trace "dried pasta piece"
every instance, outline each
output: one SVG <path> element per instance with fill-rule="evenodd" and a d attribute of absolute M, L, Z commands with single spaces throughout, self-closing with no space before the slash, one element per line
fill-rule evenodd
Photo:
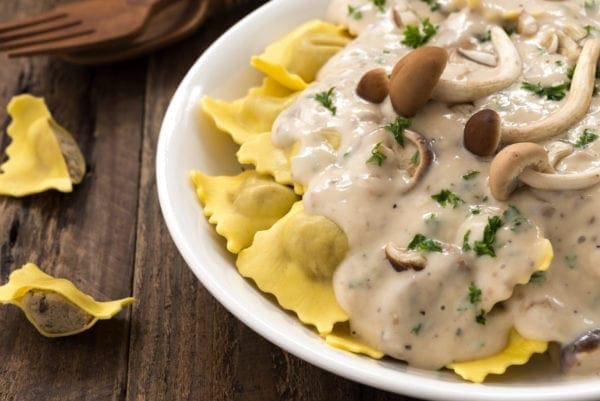
<path fill-rule="evenodd" d="M 363 354 L 375 359 L 380 359 L 386 354 L 362 342 L 351 335 L 349 323 L 345 322 L 341 324 L 336 324 L 333 331 L 325 336 L 326 343 L 333 347 L 358 354 Z"/>
<path fill-rule="evenodd" d="M 13 141 L 6 149 L 8 160 L 0 166 L 0 194 L 19 197 L 54 189 L 64 192 L 72 192 L 72 183 L 80 183 L 85 173 L 85 161 L 73 137 L 63 128 L 54 121 L 42 98 L 37 98 L 27 94 L 14 97 L 9 104 L 7 109 L 13 120 L 6 131 Z"/>
<path fill-rule="evenodd" d="M 197 171 L 191 172 L 191 178 L 196 190 L 198 198 L 204 205 L 204 213 L 211 224 L 216 224 L 216 231 L 227 239 L 227 249 L 231 252 L 236 254 L 251 244 L 256 232 L 270 228 L 273 224 L 287 213 L 298 198 L 289 187 L 276 183 L 269 177 L 264 176 L 253 170 L 248 170 L 236 176 L 222 176 L 212 177 Z"/>
<path fill-rule="evenodd" d="M 314 81 L 317 73 L 328 59 L 348 44 L 351 40 L 351 36 L 344 27 L 317 20 L 312 20 L 301 25 L 278 41 L 268 46 L 261 55 L 252 57 L 250 64 L 292 90 L 304 90 L 310 82 Z"/>
<path fill-rule="evenodd" d="M 542 353 L 547 350 L 548 342 L 525 339 L 513 328 L 509 334 L 509 339 L 506 348 L 499 353 L 490 357 L 471 361 L 452 363 L 447 366 L 464 379 L 477 383 L 482 383 L 488 374 L 503 374 L 510 365 L 522 365 L 526 363 L 534 353 Z"/>
<path fill-rule="evenodd" d="M 273 176 L 276 182 L 286 185 L 293 185 L 296 193 L 301 195 L 304 191 L 302 185 L 293 182 L 291 171 L 291 158 L 298 150 L 296 145 L 286 149 L 276 148 L 271 141 L 271 132 L 264 132 L 242 144 L 237 154 L 238 161 L 243 164 L 253 164 L 259 173 Z"/>
<path fill-rule="evenodd" d="M 276 81 L 268 77 L 263 80 L 262 86 L 251 88 L 245 97 L 229 102 L 213 99 L 209 97 L 204 97 L 201 102 L 202 108 L 215 122 L 216 126 L 221 130 L 228 133 L 237 144 L 242 144 L 261 132 L 270 131 L 274 121 L 281 111 L 288 107 L 295 98 L 299 94 L 281 85 Z"/>
<path fill-rule="evenodd" d="M 253 279 L 262 291 L 273 294 L 284 309 L 294 311 L 303 323 L 314 325 L 321 335 L 331 333 L 334 323 L 348 321 L 348 316 L 337 303 L 332 284 L 332 274 L 347 252 L 348 244 L 346 236 L 336 224 L 323 216 L 305 214 L 302 202 L 296 202 L 289 213 L 267 230 L 256 233 L 252 246 L 240 252 L 236 263 L 241 275 Z"/>
<path fill-rule="evenodd" d="M 10 274 L 8 283 L 0 287 L 0 303 L 13 304 L 22 309 L 28 319 L 42 335 L 49 337 L 57 337 L 73 335 L 89 329 L 100 319 L 109 319 L 121 311 L 122 307 L 133 303 L 135 299 L 130 297 L 108 302 L 98 302 L 78 289 L 68 280 L 55 278 L 43 272 L 33 263 L 28 263 Z"/>

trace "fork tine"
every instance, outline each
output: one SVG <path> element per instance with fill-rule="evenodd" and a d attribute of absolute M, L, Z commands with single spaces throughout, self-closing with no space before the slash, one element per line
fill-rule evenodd
<path fill-rule="evenodd" d="M 80 24 L 57 31 L 49 32 L 33 36 L 0 43 L 0 51 L 10 50 L 8 49 L 26 48 L 34 46 L 40 46 L 44 48 L 51 49 L 57 47 L 63 41 L 93 33 L 93 29 Z"/>
<path fill-rule="evenodd" d="M 33 16 L 29 16 L 10 21 L 0 23 L 0 33 L 25 27 L 56 20 L 66 17 L 67 13 L 59 11 L 49 11 L 51 12 L 41 13 Z"/>
<path fill-rule="evenodd" d="M 32 25 L 17 29 L 16 28 L 5 32 L 0 32 L 0 43 L 10 41 L 21 38 L 28 37 L 40 34 L 70 27 L 76 25 L 81 24 L 82 21 L 68 18 L 61 18 L 59 19 Z"/>
<path fill-rule="evenodd" d="M 93 34 L 94 30 L 88 30 L 64 39 L 20 47 L 9 50 L 8 57 L 15 58 L 13 57 L 31 56 L 35 55 L 56 53 L 66 51 L 74 51 L 84 49 L 89 44 L 88 40 L 84 40 L 87 35 Z"/>

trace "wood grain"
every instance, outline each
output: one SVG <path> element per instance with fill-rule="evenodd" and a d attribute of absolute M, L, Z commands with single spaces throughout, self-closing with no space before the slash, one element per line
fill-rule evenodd
<path fill-rule="evenodd" d="M 218 15 L 211 19 L 191 38 L 150 57 L 105 67 L 94 68 L 73 66 L 56 59 L 38 58 L 9 60 L 0 54 L 0 122 L 3 134 L 9 122 L 4 107 L 13 95 L 26 92 L 44 96 L 57 119 L 74 134 L 88 161 L 90 173 L 71 195 L 51 192 L 22 199 L 0 198 L 0 280 L 5 283 L 9 273 L 27 261 L 37 262 L 48 273 L 68 278 L 99 299 L 123 297 L 133 293 L 137 300 L 130 313 L 123 313 L 116 319 L 100 323 L 92 330 L 70 338 L 50 340 L 38 335 L 16 307 L 0 307 L 0 400 L 265 400 L 359 400 L 363 401 L 412 400 L 351 382 L 312 366 L 266 341 L 242 324 L 213 299 L 188 269 L 172 242 L 160 214 L 154 172 L 155 152 L 161 120 L 169 101 L 179 82 L 201 52 L 231 25 L 266 0 L 249 0 L 234 12 Z M 48 9 L 59 0 L 3 0 L 0 4 L 0 18 Z M 0 138 L 0 151 L 7 145 L 8 140 L 4 134 Z"/>

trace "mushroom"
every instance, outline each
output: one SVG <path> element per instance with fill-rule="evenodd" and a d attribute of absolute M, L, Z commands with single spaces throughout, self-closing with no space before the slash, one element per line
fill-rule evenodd
<path fill-rule="evenodd" d="M 539 28 L 536 19 L 532 15 L 525 11 L 523 11 L 519 16 L 517 22 L 517 32 L 522 35 L 531 36 L 537 33 Z"/>
<path fill-rule="evenodd" d="M 533 188 L 548 190 L 574 190 L 583 189 L 600 183 L 600 167 L 579 173 L 569 173 L 565 174 L 557 173 L 549 162 L 546 150 L 539 144 L 524 142 L 507 146 L 495 156 L 490 165 L 489 180 L 490 190 L 495 199 L 502 201 L 507 200 L 512 192 L 517 186 L 521 182 Z"/>
<path fill-rule="evenodd" d="M 546 146 L 547 149 L 548 159 L 551 166 L 555 167 L 558 162 L 570 154 L 574 151 L 574 147 L 569 143 L 564 142 L 560 141 L 556 141 L 551 143 Z"/>
<path fill-rule="evenodd" d="M 418 164 L 413 173 L 410 181 L 405 191 L 406 192 L 411 190 L 419 183 L 430 167 L 433 160 L 433 153 L 430 147 L 429 141 L 422 135 L 414 131 L 406 129 L 404 133 L 405 138 L 409 139 L 415 146 L 419 152 L 419 157 Z"/>
<path fill-rule="evenodd" d="M 384 249 L 386 257 L 394 269 L 398 272 L 406 271 L 410 269 L 418 271 L 422 270 L 426 266 L 427 260 L 420 252 L 406 249 L 407 248 L 402 248 L 393 242 L 389 242 Z"/>
<path fill-rule="evenodd" d="M 500 142 L 501 134 L 501 123 L 500 116 L 494 110 L 488 109 L 483 109 L 471 116 L 465 125 L 463 139 L 465 148 L 476 155 L 481 156 L 489 156 L 493 155 Z"/>
<path fill-rule="evenodd" d="M 580 47 L 575 40 L 565 33 L 558 31 L 557 33 L 559 41 L 559 47 L 558 49 L 559 53 L 566 57 L 572 61 L 576 60 L 580 55 L 581 51 Z"/>
<path fill-rule="evenodd" d="M 589 108 L 592 98 L 594 88 L 596 67 L 600 53 L 600 39 L 589 39 L 585 43 L 576 66 L 568 95 L 561 107 L 542 119 L 526 125 L 514 126 L 504 126 L 502 132 L 502 141 L 508 143 L 532 141 L 539 141 L 559 134 L 566 130 L 583 118 Z"/>
<path fill-rule="evenodd" d="M 416 14 L 410 10 L 405 9 L 400 11 L 398 8 L 393 8 L 393 18 L 394 22 L 398 28 L 403 28 L 409 25 L 419 25 L 420 21 Z"/>
<path fill-rule="evenodd" d="M 498 56 L 498 62 L 496 67 L 492 69 L 488 69 L 475 76 L 460 80 L 448 78 L 442 75 L 433 92 L 433 98 L 437 100 L 449 103 L 460 103 L 471 102 L 505 88 L 513 84 L 521 74 L 522 66 L 520 56 L 516 48 L 507 34 L 501 27 L 495 26 L 490 30 L 492 42 Z"/>
<path fill-rule="evenodd" d="M 366 100 L 373 103 L 381 103 L 388 96 L 388 79 L 386 71 L 382 68 L 376 68 L 365 73 L 362 77 L 357 86 L 356 91 L 357 95 Z"/>
<path fill-rule="evenodd" d="M 464 57 L 479 64 L 491 67 L 497 67 L 497 61 L 495 55 L 488 53 L 476 50 L 466 49 L 459 47 L 456 51 Z"/>
<path fill-rule="evenodd" d="M 428 46 L 419 48 L 409 53 L 397 62 L 392 71 L 389 86 L 389 94 L 392 105 L 397 114 L 407 117 L 413 117 L 427 102 L 431 97 L 433 91 L 446 65 L 449 56 L 444 48 Z"/>
<path fill-rule="evenodd" d="M 598 371 L 600 367 L 600 329 L 594 329 L 585 332 L 569 344 L 563 346 L 560 356 L 560 366 L 563 373 L 580 374 L 587 374 Z"/>
<path fill-rule="evenodd" d="M 558 51 L 559 41 L 557 34 L 553 32 L 548 32 L 542 36 L 540 43 L 541 46 L 547 50 L 549 54 L 555 53 Z"/>

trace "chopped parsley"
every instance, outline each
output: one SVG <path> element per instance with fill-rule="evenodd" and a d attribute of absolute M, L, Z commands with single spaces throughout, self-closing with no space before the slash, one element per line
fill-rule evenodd
<path fill-rule="evenodd" d="M 531 276 L 529 282 L 532 283 L 541 283 L 546 281 L 546 272 L 544 271 L 535 271 Z"/>
<path fill-rule="evenodd" d="M 379 11 L 383 12 L 384 10 L 384 5 L 385 7 L 386 0 L 372 0 L 373 4 L 379 9 Z"/>
<path fill-rule="evenodd" d="M 526 218 L 522 216 L 520 211 L 513 205 L 509 205 L 507 209 L 503 213 L 503 217 L 506 223 L 510 225 L 511 231 L 515 232 L 519 232 L 523 230 L 523 229 L 527 229 L 530 225 L 530 221 Z"/>
<path fill-rule="evenodd" d="M 462 178 L 465 180 L 469 180 L 477 176 L 480 172 L 476 170 L 472 170 L 466 173 L 467 174 L 462 175 Z"/>
<path fill-rule="evenodd" d="M 439 10 L 441 6 L 440 5 L 436 0 L 420 0 L 422 1 L 429 5 L 429 7 L 431 11 L 435 11 Z"/>
<path fill-rule="evenodd" d="M 587 10 L 592 11 L 596 9 L 598 5 L 598 1 L 596 0 L 585 0 L 584 4 L 584 8 Z"/>
<path fill-rule="evenodd" d="M 473 249 L 478 256 L 488 255 L 492 257 L 496 256 L 494 245 L 496 234 L 499 228 L 503 225 L 503 222 L 498 216 L 488 217 L 488 222 L 485 228 L 484 227 L 483 239 L 475 241 L 473 245 Z"/>
<path fill-rule="evenodd" d="M 486 323 L 486 314 L 484 310 L 482 309 L 480 309 L 479 313 L 476 315 L 475 320 L 478 324 L 485 325 Z"/>
<path fill-rule="evenodd" d="M 333 93 L 335 89 L 335 87 L 331 87 L 329 90 L 318 93 L 315 95 L 315 99 L 319 102 L 326 108 L 331 111 L 332 115 L 336 115 L 337 110 L 335 105 L 333 105 L 332 98 Z"/>
<path fill-rule="evenodd" d="M 417 149 L 417 151 L 415 151 L 411 157 L 411 163 L 416 166 L 419 164 L 420 158 L 420 153 Z"/>
<path fill-rule="evenodd" d="M 479 215 L 481 212 L 481 210 L 479 206 L 471 206 L 470 205 L 469 210 L 472 215 Z"/>
<path fill-rule="evenodd" d="M 585 25 L 584 28 L 588 35 L 591 33 L 592 29 L 595 29 L 590 25 Z"/>
<path fill-rule="evenodd" d="M 380 148 L 383 143 L 384 142 L 378 142 L 373 148 L 371 152 L 371 156 L 367 161 L 367 163 L 375 163 L 379 166 L 382 166 L 383 161 L 388 158 L 385 154 L 381 152 Z"/>
<path fill-rule="evenodd" d="M 481 43 L 483 43 L 491 40 L 491 31 L 489 30 L 484 34 L 486 35 L 481 35 L 477 37 L 478 41 Z"/>
<path fill-rule="evenodd" d="M 583 148 L 598 138 L 598 135 L 592 130 L 588 128 L 586 128 L 583 132 L 578 138 L 574 145 L 575 147 L 579 148 Z"/>
<path fill-rule="evenodd" d="M 482 293 L 481 289 L 476 286 L 474 282 L 471 282 L 468 288 L 468 291 L 469 301 L 471 304 L 475 304 L 480 302 Z"/>
<path fill-rule="evenodd" d="M 412 250 L 416 250 L 432 252 L 442 252 L 441 244 L 437 241 L 428 238 L 422 234 L 416 234 L 409 244 L 408 249 Z"/>
<path fill-rule="evenodd" d="M 423 323 L 419 323 L 411 329 L 411 333 L 415 335 L 418 335 L 421 331 L 423 327 Z"/>
<path fill-rule="evenodd" d="M 384 128 L 393 134 L 395 139 L 397 143 L 403 147 L 405 146 L 404 141 L 404 130 L 410 127 L 412 123 L 412 119 L 406 119 L 401 117 L 397 117 L 395 121 L 385 126 Z"/>
<path fill-rule="evenodd" d="M 421 22 L 420 26 L 408 25 L 404 32 L 404 38 L 401 43 L 415 49 L 422 46 L 437 32 L 438 27 L 432 24 L 429 20 L 429 18 L 424 18 Z"/>
<path fill-rule="evenodd" d="M 349 15 L 356 20 L 358 20 L 362 19 L 363 15 L 361 11 L 355 7 L 348 5 L 348 15 Z"/>
<path fill-rule="evenodd" d="M 547 87 L 543 86 L 539 83 L 535 84 L 523 81 L 521 88 L 532 92 L 540 97 L 545 97 L 550 100 L 558 101 L 564 98 L 566 94 L 566 92 L 569 88 L 571 82 L 566 82 L 556 85 Z"/>
<path fill-rule="evenodd" d="M 469 239 L 471 232 L 471 230 L 469 230 L 464 234 L 463 239 L 462 251 L 466 252 L 472 249 L 470 245 L 469 244 Z"/>
<path fill-rule="evenodd" d="M 453 208 L 456 208 L 460 203 L 464 203 L 464 200 L 459 197 L 448 189 L 443 189 L 437 194 L 432 195 L 431 198 L 437 201 L 440 205 L 444 207 L 448 204 L 452 205 Z"/>

